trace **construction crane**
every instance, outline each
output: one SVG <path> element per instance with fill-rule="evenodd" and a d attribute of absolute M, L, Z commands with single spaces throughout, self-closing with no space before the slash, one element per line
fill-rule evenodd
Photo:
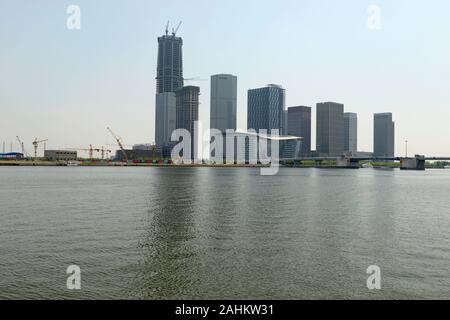
<path fill-rule="evenodd" d="M 172 30 L 172 34 L 175 38 L 176 33 L 181 25 L 182 23 L 182 21 L 180 21 L 176 28 L 173 28 Z"/>
<path fill-rule="evenodd" d="M 151 145 L 152 155 L 152 160 L 155 160 L 156 158 L 157 145 L 153 142 Z"/>
<path fill-rule="evenodd" d="M 101 159 L 104 160 L 105 156 L 105 152 L 107 156 L 108 159 L 109 157 L 109 155 L 112 151 L 108 149 L 105 149 L 105 148 L 103 145 L 100 150 L 101 154 Z"/>
<path fill-rule="evenodd" d="M 170 21 L 168 21 L 166 25 L 165 32 L 166 36 L 168 36 L 169 29 L 169 25 Z"/>
<path fill-rule="evenodd" d="M 20 136 L 16 136 L 17 140 L 18 141 L 22 151 L 22 153 L 24 157 L 26 156 L 26 152 L 24 146 L 24 144 L 19 137 Z"/>
<path fill-rule="evenodd" d="M 191 78 L 183 78 L 183 81 L 188 82 L 195 81 L 193 82 L 202 81 L 207 81 L 208 79 L 198 77 L 195 77 Z"/>
<path fill-rule="evenodd" d="M 128 162 L 128 157 L 126 152 L 123 146 L 122 139 L 115 134 L 111 129 L 112 128 L 107 127 L 107 129 L 111 134 L 116 141 L 122 152 L 124 156 L 124 161 L 127 162 Z"/>
<path fill-rule="evenodd" d="M 121 147 L 117 144 L 106 144 L 106 146 L 111 147 Z M 122 146 L 125 147 L 131 148 L 134 146 L 132 145 L 123 144 L 122 142 Z"/>
<path fill-rule="evenodd" d="M 37 156 L 37 152 L 38 146 L 40 143 L 44 143 L 49 140 L 47 139 L 37 141 L 39 140 L 36 137 L 35 139 L 32 143 L 34 147 L 34 157 L 36 160 Z"/>
<path fill-rule="evenodd" d="M 209 79 L 197 77 L 192 77 L 194 78 L 183 78 L 184 81 L 208 81 Z"/>
<path fill-rule="evenodd" d="M 93 160 L 93 155 L 94 151 L 96 152 L 100 152 L 100 150 L 99 148 L 95 148 L 91 145 L 89 145 L 89 148 L 68 148 L 63 150 L 80 151 L 85 151 L 89 153 L 89 159 L 92 160 Z"/>
<path fill-rule="evenodd" d="M 103 146 L 99 148 L 97 147 L 93 147 L 92 144 L 88 146 L 90 147 L 88 148 L 73 148 L 63 149 L 66 150 L 81 151 L 85 151 L 89 153 L 89 159 L 92 160 L 93 160 L 94 156 L 94 152 L 101 153 L 101 157 L 103 161 L 105 153 L 111 153 L 112 151 L 107 149 Z"/>
<path fill-rule="evenodd" d="M 94 149 L 91 143 L 89 146 L 88 152 L 89 150 L 89 154 L 90 160 L 93 160 L 93 153 L 94 151 L 99 152 L 100 152 L 100 149 L 98 148 Z"/>

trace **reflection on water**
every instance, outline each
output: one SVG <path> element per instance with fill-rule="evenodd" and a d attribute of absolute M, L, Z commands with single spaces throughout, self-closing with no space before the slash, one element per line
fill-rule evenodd
<path fill-rule="evenodd" d="M 4 204 L 0 218 L 0 273 L 0 298 L 122 298 L 143 299 L 242 298 L 279 299 L 338 298 L 450 298 L 449 244 L 450 204 L 447 199 L 450 186 L 450 171 L 413 172 L 360 170 L 281 169 L 279 176 L 259 176 L 259 169 L 227 168 L 0 168 L 3 183 L 0 187 L 0 202 Z M 82 290 L 77 293 L 65 289 L 65 268 L 70 264 L 78 264 L 82 270 Z M 366 287 L 366 268 L 373 264 L 380 265 L 382 272 L 382 291 L 370 292 Z"/>
<path fill-rule="evenodd" d="M 142 250 L 142 260 L 139 272 L 132 286 L 133 294 L 141 298 L 175 297 L 195 284 L 198 280 L 195 274 L 188 272 L 193 266 L 198 264 L 198 254 L 193 242 L 197 233 L 195 221 L 195 214 L 198 210 L 197 206 L 199 194 L 198 185 L 199 176 L 193 172 L 185 171 L 180 171 L 177 176 L 162 176 L 156 175 L 154 183 L 159 187 L 149 201 L 148 219 L 146 223 L 146 229 L 139 241 L 139 246 Z"/>

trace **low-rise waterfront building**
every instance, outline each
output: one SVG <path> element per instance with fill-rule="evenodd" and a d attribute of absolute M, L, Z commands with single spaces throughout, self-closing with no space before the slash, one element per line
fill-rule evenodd
<path fill-rule="evenodd" d="M 52 161 L 73 161 L 77 160 L 77 151 L 61 150 L 45 150 L 44 152 L 44 156 L 47 160 Z"/>

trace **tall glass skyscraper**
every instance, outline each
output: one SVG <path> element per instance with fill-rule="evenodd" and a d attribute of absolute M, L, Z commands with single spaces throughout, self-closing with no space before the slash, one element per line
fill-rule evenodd
<path fill-rule="evenodd" d="M 349 152 L 357 152 L 357 114 L 348 112 L 349 113 L 344 113 L 344 151 Z"/>
<path fill-rule="evenodd" d="M 247 125 L 248 129 L 253 129 L 258 132 L 261 129 L 266 129 L 270 132 L 273 129 L 278 129 L 280 134 L 287 134 L 287 128 L 285 106 L 285 90 L 280 86 L 271 84 L 264 88 L 252 89 L 248 90 L 248 108 Z"/>
<path fill-rule="evenodd" d="M 287 121 L 288 125 L 288 129 L 287 134 L 290 135 L 303 138 L 301 144 L 301 148 L 300 152 L 302 156 L 310 155 L 311 149 L 311 107 L 303 106 L 298 106 L 294 107 L 288 107 L 288 119 Z"/>
<path fill-rule="evenodd" d="M 191 150 L 192 160 L 197 159 L 197 147 L 198 141 L 196 141 L 194 131 L 195 126 L 195 122 L 198 121 L 199 113 L 199 102 L 200 88 L 195 86 L 186 86 L 176 91 L 176 129 L 185 129 L 190 132 L 191 136 Z"/>
<path fill-rule="evenodd" d="M 341 156 L 344 151 L 344 106 L 345 105 L 333 102 L 317 103 L 316 132 L 316 149 L 319 154 L 329 156 Z"/>
<path fill-rule="evenodd" d="M 236 130 L 237 122 L 237 77 L 230 74 L 219 74 L 211 76 L 210 111 L 210 128 L 220 130 L 223 135 L 223 148 L 222 152 L 223 156 L 223 162 L 226 162 L 226 131 L 229 129 Z M 211 154 L 214 158 L 215 161 L 221 161 L 218 156 L 219 154 L 217 150 L 213 150 Z M 233 137 L 229 137 L 230 140 Z"/>
<path fill-rule="evenodd" d="M 392 113 L 379 113 L 374 115 L 374 156 L 383 157 L 394 157 L 395 149 L 395 124 L 392 120 Z"/>
<path fill-rule="evenodd" d="M 210 128 L 221 130 L 224 134 L 227 129 L 231 129 L 236 130 L 237 97 L 237 76 L 226 74 L 211 75 L 211 92 L 210 97 L 211 101 L 210 120 Z"/>

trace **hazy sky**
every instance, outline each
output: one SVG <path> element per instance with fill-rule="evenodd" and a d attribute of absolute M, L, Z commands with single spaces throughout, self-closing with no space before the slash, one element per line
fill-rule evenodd
<path fill-rule="evenodd" d="M 431 155 L 450 155 L 450 0 L 344 0 L 340 1 L 330 0 L 174 0 L 170 1 L 134 0 L 0 0 L 0 142 L 14 142 L 14 149 L 19 150 L 16 134 L 24 140 L 28 153 L 32 151 L 31 142 L 35 137 L 48 139 L 47 148 L 87 147 L 91 144 L 99 146 L 114 142 L 105 128 L 110 125 L 129 144 L 154 141 L 154 104 L 157 51 L 157 37 L 163 34 L 167 19 L 173 24 L 184 21 L 177 34 L 183 38 L 184 77 L 209 78 L 214 73 L 231 73 L 238 76 L 238 127 L 246 128 L 247 90 L 271 83 L 281 84 L 286 90 L 287 106 L 304 105 L 313 106 L 313 146 L 315 146 L 315 103 L 325 101 L 344 102 L 346 111 L 359 113 L 359 150 L 372 151 L 373 112 L 393 112 L 396 128 L 396 154 L 404 155 L 404 140 L 409 139 L 409 152 Z M 189 83 L 201 87 L 200 119 L 209 127 L 209 80 Z M 68 4 L 81 7 L 81 30 L 69 30 L 66 25 Z M 377 5 L 381 11 L 381 29 L 368 28 L 369 5 Z"/>

